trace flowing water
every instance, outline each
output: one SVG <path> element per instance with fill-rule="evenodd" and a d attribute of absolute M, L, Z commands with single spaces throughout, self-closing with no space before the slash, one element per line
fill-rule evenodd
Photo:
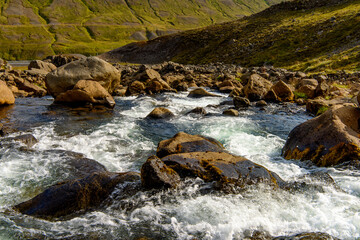
<path fill-rule="evenodd" d="M 16 105 L 8 110 L 6 122 L 23 131 L 12 136 L 27 133 L 33 134 L 39 141 L 30 152 L 17 143 L 0 147 L 0 239 L 135 239 L 143 237 L 154 239 L 241 239 L 247 234 L 255 230 L 267 232 L 273 236 L 288 235 L 304 232 L 325 232 L 341 239 L 360 239 L 360 172 L 355 170 L 342 170 L 331 168 L 318 168 L 304 162 L 288 161 L 281 158 L 281 149 L 291 129 L 310 118 L 302 109 L 294 105 L 269 105 L 264 111 L 254 107 L 241 112 L 239 117 L 228 117 L 220 114 L 229 106 L 218 105 L 228 97 L 193 99 L 187 98 L 187 93 L 179 94 L 163 94 L 153 98 L 148 96 L 120 98 L 116 99 L 117 105 L 113 111 L 87 113 L 83 111 L 54 106 L 51 98 L 35 99 L 17 99 Z M 180 131 L 209 136 L 220 141 L 232 153 L 243 156 L 279 174 L 284 180 L 292 182 L 303 178 L 305 174 L 316 172 L 327 172 L 334 178 L 337 187 L 321 182 L 312 183 L 322 188 L 306 188 L 296 191 L 274 190 L 261 186 L 252 187 L 237 194 L 227 194 L 210 192 L 203 194 L 209 186 L 200 180 L 189 180 L 178 190 L 153 193 L 149 192 L 140 192 L 127 199 L 120 198 L 123 186 L 118 186 L 104 206 L 71 219 L 64 219 L 57 221 L 47 221 L 20 214 L 11 210 L 11 206 L 31 198 L 53 184 L 66 179 L 71 173 L 60 163 L 64 156 L 58 151 L 47 151 L 57 149 L 78 152 L 105 165 L 108 170 L 116 172 L 137 171 L 150 155 L 155 154 L 157 142 L 171 137 Z M 168 121 L 152 121 L 143 119 L 153 108 L 159 106 L 166 107 L 175 113 L 176 117 Z M 203 117 L 184 114 L 196 107 L 204 107 L 210 115 Z"/>

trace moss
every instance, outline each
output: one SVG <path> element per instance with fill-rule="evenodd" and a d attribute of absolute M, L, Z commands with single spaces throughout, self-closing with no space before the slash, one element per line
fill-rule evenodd
<path fill-rule="evenodd" d="M 330 108 L 327 106 L 321 106 L 318 110 L 316 114 L 316 116 L 318 116 L 322 114 L 328 110 Z"/>
<path fill-rule="evenodd" d="M 301 98 L 304 99 L 308 99 L 308 96 L 304 93 L 295 91 L 293 92 L 294 94 L 294 98 L 297 99 Z"/>

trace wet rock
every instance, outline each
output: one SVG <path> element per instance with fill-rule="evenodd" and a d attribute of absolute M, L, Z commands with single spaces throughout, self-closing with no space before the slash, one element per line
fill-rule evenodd
<path fill-rule="evenodd" d="M 230 92 L 229 97 L 234 97 L 232 98 L 239 96 L 244 96 L 242 90 L 242 88 L 239 88 L 237 87 L 235 88 Z"/>
<path fill-rule="evenodd" d="M 81 80 L 77 82 L 72 90 L 69 90 L 60 94 L 55 98 L 55 102 L 68 104 L 76 106 L 89 104 L 102 105 L 112 108 L 115 106 L 115 102 L 111 95 L 96 81 L 85 80 Z"/>
<path fill-rule="evenodd" d="M 150 189 L 157 188 L 155 189 L 164 188 L 176 188 L 180 182 L 180 176 L 172 169 L 165 165 L 163 161 L 161 161 L 157 156 L 152 156 L 142 165 L 141 172 L 141 178 L 142 184 L 145 188 Z"/>
<path fill-rule="evenodd" d="M 264 101 L 265 100 L 269 102 L 277 103 L 281 101 L 279 97 L 277 95 L 273 89 L 270 89 L 264 97 Z"/>
<path fill-rule="evenodd" d="M 340 240 L 337 238 L 333 237 L 330 235 L 326 233 L 321 233 L 317 232 L 315 233 L 303 233 L 297 234 L 290 236 L 282 236 L 273 238 L 272 240 Z"/>
<path fill-rule="evenodd" d="M 236 156 L 223 152 L 193 152 L 189 153 L 183 153 L 170 155 L 161 159 L 166 165 L 174 170 L 179 174 L 181 178 L 191 177 L 194 178 L 198 177 L 208 182 L 216 182 L 218 188 L 222 189 L 229 184 L 233 184 L 241 188 L 251 184 L 263 183 L 271 185 L 276 187 L 284 183 L 282 179 L 276 174 L 268 170 L 262 166 L 254 163 L 247 159 L 242 157 Z"/>
<path fill-rule="evenodd" d="M 257 102 L 256 103 L 256 107 L 264 107 L 268 105 L 266 102 L 267 101 L 261 100 Z"/>
<path fill-rule="evenodd" d="M 222 87 L 218 90 L 222 93 L 230 93 L 236 88 L 232 86 L 224 86 L 226 87 Z"/>
<path fill-rule="evenodd" d="M 110 64 L 96 57 L 90 57 L 72 62 L 58 68 L 46 76 L 46 85 L 48 90 L 51 95 L 55 98 L 60 94 L 67 91 L 71 89 L 75 86 L 78 81 L 83 80 L 90 80 L 98 82 L 101 86 L 105 88 L 111 95 L 115 88 L 120 84 L 120 78 L 121 74 L 117 69 Z"/>
<path fill-rule="evenodd" d="M 54 64 L 47 62 L 46 62 L 39 60 L 32 60 L 28 66 L 28 68 L 29 70 L 36 69 L 42 70 L 46 72 L 50 72 L 56 69 L 57 68 Z"/>
<path fill-rule="evenodd" d="M 233 99 L 233 103 L 236 109 L 247 108 L 251 105 L 250 100 L 246 98 L 242 97 L 234 97 Z"/>
<path fill-rule="evenodd" d="M 59 183 L 48 188 L 42 193 L 27 201 L 14 206 L 15 210 L 27 215 L 45 219 L 51 219 L 75 213 L 79 211 L 87 211 L 100 205 L 111 193 L 114 189 L 116 185 L 129 181 L 139 181 L 140 177 L 138 173 L 129 172 L 127 173 L 120 173 L 100 172 L 91 174 L 84 178 Z"/>
<path fill-rule="evenodd" d="M 39 141 L 31 134 L 25 134 L 15 137 L 11 137 L 2 139 L 0 143 L 0 146 L 4 144 L 5 143 L 7 144 L 13 142 L 13 141 L 20 142 L 24 144 L 29 148 L 30 148 L 35 145 Z"/>
<path fill-rule="evenodd" d="M 178 91 L 188 91 L 188 85 L 184 82 L 182 82 L 178 84 L 175 89 Z"/>
<path fill-rule="evenodd" d="M 208 151 L 217 152 L 222 152 L 226 151 L 222 145 L 217 140 L 199 135 L 191 135 L 183 132 L 179 132 L 172 138 L 165 140 L 161 141 L 158 145 L 157 151 L 156 155 L 160 158 L 173 154 L 181 153 L 198 152 L 204 152 Z"/>
<path fill-rule="evenodd" d="M 207 113 L 205 109 L 201 107 L 196 107 L 196 108 L 188 112 L 187 115 L 190 114 L 202 115 L 206 115 Z"/>
<path fill-rule="evenodd" d="M 247 83 L 243 89 L 243 91 L 246 97 L 251 101 L 256 101 L 262 99 L 267 92 L 269 91 L 272 86 L 272 83 L 264 78 L 257 74 L 252 74 L 249 78 Z"/>
<path fill-rule="evenodd" d="M 159 107 L 157 108 L 156 108 L 150 113 L 145 117 L 148 119 L 169 119 L 175 116 L 169 109 L 163 107 Z"/>
<path fill-rule="evenodd" d="M 233 109 L 228 109 L 224 111 L 223 114 L 223 115 L 232 116 L 239 116 L 239 112 L 237 110 Z"/>
<path fill-rule="evenodd" d="M 202 88 L 198 88 L 193 90 L 189 93 L 188 97 L 194 98 L 211 97 L 221 97 L 221 96 L 214 94 L 211 93 Z"/>
<path fill-rule="evenodd" d="M 2 104 L 3 105 L 10 105 L 15 103 L 15 98 L 12 92 L 8 87 L 5 82 L 0 80 L 0 108 Z"/>
<path fill-rule="evenodd" d="M 282 155 L 287 159 L 310 160 L 317 166 L 324 167 L 333 166 L 348 161 L 360 159 L 360 141 L 359 136 L 360 132 L 359 128 L 360 118 L 360 109 L 352 106 L 343 106 L 339 105 L 331 108 L 323 114 L 300 125 L 294 128 L 290 133 L 286 143 L 282 151 Z"/>

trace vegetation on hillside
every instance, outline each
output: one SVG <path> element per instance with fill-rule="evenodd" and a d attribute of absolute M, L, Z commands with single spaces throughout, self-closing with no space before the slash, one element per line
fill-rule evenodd
<path fill-rule="evenodd" d="M 97 0 L 0 0 L 0 57 L 10 60 L 39 58 L 56 53 L 81 53 L 91 55 L 95 55 L 138 40 L 147 40 L 173 32 L 207 26 L 212 24 L 236 19 L 242 16 L 258 12 L 282 0 L 141 0 L 107 0 L 103 1 Z"/>
<path fill-rule="evenodd" d="M 239 20 L 211 26 L 201 29 L 188 31 L 173 35 L 163 37 L 147 42 L 130 44 L 104 55 L 105 58 L 116 59 L 123 61 L 141 62 L 141 59 L 137 59 L 135 54 L 149 62 L 160 62 L 166 60 L 170 60 L 182 63 L 193 64 L 219 62 L 240 64 L 244 66 L 255 66 L 270 65 L 309 72 L 330 71 L 346 69 L 360 71 L 360 0 L 350 0 L 346 1 L 334 0 L 324 1 L 298 0 L 290 2 L 286 2 L 273 6 L 262 12 Z M 152 54 L 152 58 L 146 58 L 148 54 Z"/>

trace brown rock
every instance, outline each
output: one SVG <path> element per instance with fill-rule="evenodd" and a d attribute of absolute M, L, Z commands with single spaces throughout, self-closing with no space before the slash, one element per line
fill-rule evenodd
<path fill-rule="evenodd" d="M 294 99 L 294 95 L 290 87 L 284 82 L 280 80 L 272 87 L 272 89 L 275 93 L 277 97 L 278 97 L 280 101 L 291 101 Z"/>
<path fill-rule="evenodd" d="M 234 97 L 233 100 L 234 105 L 236 109 L 246 108 L 250 106 L 251 104 L 249 99 L 242 97 Z"/>
<path fill-rule="evenodd" d="M 58 95 L 55 99 L 56 102 L 65 103 L 73 105 L 81 105 L 89 103 L 99 105 L 104 105 L 112 108 L 115 106 L 115 102 L 111 95 L 96 81 L 84 80 L 79 80 L 72 90 L 67 91 Z"/>
<path fill-rule="evenodd" d="M 38 97 L 42 97 L 46 95 L 47 93 L 48 92 L 44 89 L 34 84 L 33 84 L 26 80 L 24 80 L 18 83 L 18 85 L 19 89 L 22 90 L 27 91 L 25 92 L 29 93 Z"/>
<path fill-rule="evenodd" d="M 239 116 L 239 112 L 237 110 L 233 109 L 228 109 L 224 111 L 223 114 L 223 115 L 232 116 Z"/>
<path fill-rule="evenodd" d="M 46 62 L 39 60 L 32 60 L 28 66 L 29 71 L 30 70 L 34 69 L 38 69 L 42 70 L 46 72 L 50 72 L 56 69 L 57 68 L 54 64 Z"/>
<path fill-rule="evenodd" d="M 243 91 L 245 95 L 250 101 L 254 101 L 262 99 L 267 92 L 269 91 L 272 86 L 272 83 L 264 78 L 257 74 L 252 74 L 249 78 L 247 83 L 243 90 Z"/>
<path fill-rule="evenodd" d="M 85 211 L 97 206 L 110 195 L 117 184 L 123 183 L 126 181 L 138 181 L 140 178 L 139 174 L 131 172 L 125 173 L 119 173 L 99 172 L 97 173 L 93 173 L 86 177 L 81 179 L 67 181 L 59 183 L 50 187 L 43 192 L 32 199 L 14 206 L 14 209 L 24 214 L 46 219 L 50 219 L 71 214 L 81 210 L 81 211 Z"/>
<path fill-rule="evenodd" d="M 233 97 L 232 98 L 239 96 L 239 97 L 244 96 L 243 91 L 242 93 L 242 88 L 239 88 L 237 87 L 235 88 L 230 92 L 229 97 Z"/>
<path fill-rule="evenodd" d="M 0 106 L 3 105 L 7 105 L 14 104 L 15 102 L 15 98 L 12 92 L 8 87 L 5 82 L 0 80 Z"/>
<path fill-rule="evenodd" d="M 214 94 L 210 93 L 204 89 L 202 88 L 198 88 L 193 90 L 189 93 L 188 97 L 196 98 L 209 97 L 221 97 L 221 96 Z"/>
<path fill-rule="evenodd" d="M 135 81 L 131 83 L 126 92 L 127 97 L 128 96 L 133 95 L 137 95 L 143 93 L 144 93 L 145 87 L 145 86 L 142 82 L 138 81 Z"/>
<path fill-rule="evenodd" d="M 270 89 L 264 97 L 264 101 L 265 100 L 269 102 L 279 102 L 280 100 L 280 99 L 277 95 L 273 89 Z"/>
<path fill-rule="evenodd" d="M 301 86 L 298 90 L 298 92 L 303 93 L 307 96 L 306 97 L 311 99 L 314 98 L 315 94 L 316 87 L 311 85 L 303 85 L 305 86 Z"/>
<path fill-rule="evenodd" d="M 49 73 L 46 77 L 46 85 L 48 90 L 51 95 L 55 98 L 60 94 L 67 91 L 71 89 L 75 86 L 78 81 L 83 80 L 90 80 L 98 82 L 101 86 L 105 88 L 110 94 L 117 88 L 120 83 L 120 72 L 114 67 L 110 64 L 96 57 L 89 57 L 87 58 L 72 62 L 60 67 L 53 71 Z"/>
<path fill-rule="evenodd" d="M 175 116 L 169 109 L 162 107 L 157 107 L 150 113 L 145 117 L 148 119 L 169 119 Z"/>
<path fill-rule="evenodd" d="M 155 156 L 151 156 L 142 166 L 141 171 L 141 178 L 142 184 L 145 188 L 149 189 L 158 188 L 176 188 L 180 182 L 180 178 L 178 174 L 172 169 L 166 166 L 162 160 Z"/>
<path fill-rule="evenodd" d="M 282 151 L 282 155 L 287 159 L 309 160 L 313 161 L 317 166 L 325 167 L 332 166 L 348 161 L 360 159 L 360 141 L 359 137 L 360 131 L 359 129 L 360 109 L 350 106 L 344 106 L 338 105 L 331 108 L 323 114 L 300 125 L 293 129 L 290 133 L 287 141 Z"/>
<path fill-rule="evenodd" d="M 181 153 L 198 152 L 207 152 L 205 151 L 221 152 L 226 151 L 222 145 L 216 140 L 211 138 L 198 135 L 192 135 L 182 132 L 178 132 L 173 138 L 161 141 L 158 145 L 157 151 L 156 155 L 160 158 L 173 154 Z"/>
<path fill-rule="evenodd" d="M 205 109 L 201 107 L 196 107 L 196 108 L 188 112 L 187 114 L 195 114 L 202 115 L 206 115 L 207 113 Z"/>

